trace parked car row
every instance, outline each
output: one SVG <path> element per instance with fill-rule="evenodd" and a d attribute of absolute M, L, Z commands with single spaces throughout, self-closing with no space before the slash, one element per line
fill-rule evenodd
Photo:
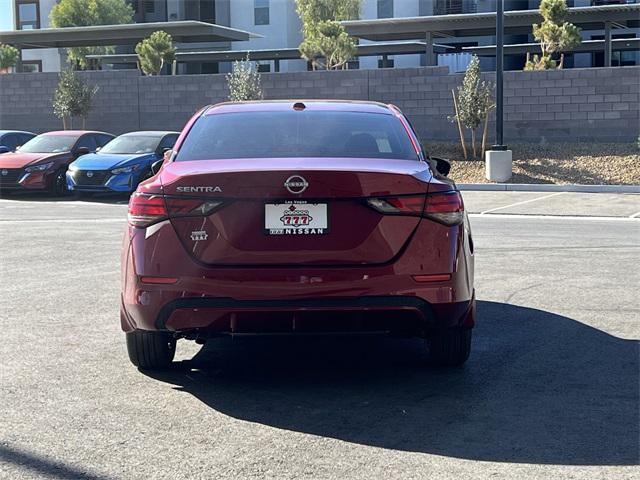
<path fill-rule="evenodd" d="M 106 132 L 78 130 L 50 131 L 40 135 L 19 131 L 0 131 L 0 191 L 47 191 L 56 195 L 64 195 L 72 191 L 82 195 L 101 192 L 127 193 L 134 192 L 140 182 L 151 176 L 153 164 L 162 159 L 164 152 L 171 149 L 180 133 L 169 131 L 144 131 L 127 133 L 117 137 Z"/>

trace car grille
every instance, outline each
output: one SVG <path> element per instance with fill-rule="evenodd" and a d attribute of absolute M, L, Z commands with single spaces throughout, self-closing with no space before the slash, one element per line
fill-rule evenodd
<path fill-rule="evenodd" d="M 15 186 L 20 178 L 25 172 L 21 169 L 0 169 L 0 186 Z"/>
<path fill-rule="evenodd" d="M 73 178 L 77 186 L 94 186 L 103 185 L 108 179 L 111 175 L 110 171 L 100 171 L 94 170 L 90 171 L 78 170 L 73 173 Z M 92 176 L 88 176 L 89 173 Z"/>

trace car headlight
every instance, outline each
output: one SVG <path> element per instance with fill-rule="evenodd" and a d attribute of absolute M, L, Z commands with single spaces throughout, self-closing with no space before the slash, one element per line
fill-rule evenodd
<path fill-rule="evenodd" d="M 131 173 L 140 169 L 141 166 L 142 165 L 138 164 L 136 165 L 118 168 L 111 170 L 112 174 Z"/>
<path fill-rule="evenodd" d="M 47 163 L 25 168 L 25 172 L 30 173 L 38 171 L 44 171 L 48 169 L 52 166 L 54 162 L 51 162 Z"/>

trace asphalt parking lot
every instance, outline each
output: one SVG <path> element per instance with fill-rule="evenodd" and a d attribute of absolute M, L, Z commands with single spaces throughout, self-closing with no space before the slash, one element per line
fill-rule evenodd
<path fill-rule="evenodd" d="M 340 340 L 279 339 L 215 340 L 202 347 L 184 342 L 178 345 L 178 366 L 167 373 L 143 374 L 129 364 L 118 318 L 119 257 L 126 212 L 123 200 L 83 202 L 24 197 L 0 199 L 0 274 L 2 341 L 0 349 L 0 478 L 146 479 L 155 478 L 452 478 L 564 478 L 613 479 L 637 478 L 640 459 L 639 377 L 640 195 L 509 192 L 463 192 L 475 234 L 478 321 L 471 358 L 465 367 L 451 370 L 426 367 L 422 342 L 371 338 Z"/>

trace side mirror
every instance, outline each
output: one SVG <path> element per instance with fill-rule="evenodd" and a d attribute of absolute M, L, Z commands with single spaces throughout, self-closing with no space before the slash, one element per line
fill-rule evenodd
<path fill-rule="evenodd" d="M 89 148 L 85 147 L 78 147 L 75 152 L 75 156 L 79 157 L 80 156 L 88 154 L 90 152 Z"/>
<path fill-rule="evenodd" d="M 160 159 L 162 160 L 158 160 L 151 164 L 151 170 L 153 175 L 155 175 L 158 173 L 162 166 L 164 162 L 164 159 Z"/>
<path fill-rule="evenodd" d="M 435 167 L 438 173 L 443 176 L 448 176 L 451 169 L 451 164 L 449 160 L 441 158 L 435 157 L 430 157 L 431 161 L 435 163 Z"/>
<path fill-rule="evenodd" d="M 0 154 L 9 153 L 10 151 L 10 149 L 8 147 L 4 146 L 0 146 Z"/>
<path fill-rule="evenodd" d="M 96 148 L 95 153 L 99 152 L 99 151 L 103 148 L 99 146 L 99 147 Z"/>

